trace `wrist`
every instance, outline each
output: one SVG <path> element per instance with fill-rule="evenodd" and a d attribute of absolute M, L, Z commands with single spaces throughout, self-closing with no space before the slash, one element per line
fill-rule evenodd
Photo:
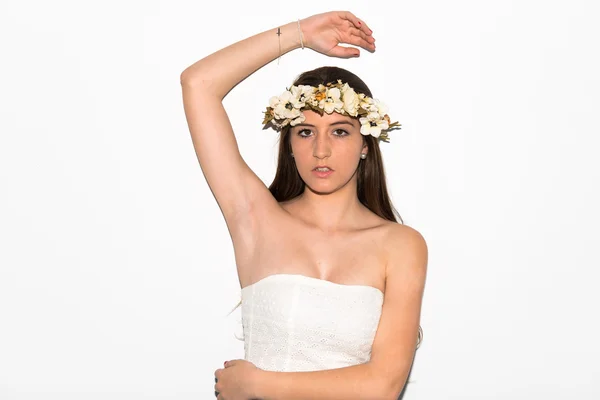
<path fill-rule="evenodd" d="M 281 33 L 279 38 L 281 46 L 282 55 L 292 50 L 299 48 L 306 47 L 306 42 L 303 36 L 301 37 L 302 32 L 298 27 L 298 21 L 294 21 L 279 27 Z"/>
<path fill-rule="evenodd" d="M 257 368 L 252 379 L 251 378 L 252 386 L 250 390 L 252 394 L 252 399 L 264 399 L 268 390 L 266 387 L 269 381 L 268 378 L 270 372 Z"/>

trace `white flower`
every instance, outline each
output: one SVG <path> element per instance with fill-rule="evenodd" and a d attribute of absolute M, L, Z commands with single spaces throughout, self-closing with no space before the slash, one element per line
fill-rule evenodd
<path fill-rule="evenodd" d="M 360 108 L 361 108 L 367 111 L 373 111 L 372 108 L 372 107 L 374 104 L 374 102 L 372 98 L 364 96 L 364 97 L 360 99 Z"/>
<path fill-rule="evenodd" d="M 278 101 L 274 101 L 271 103 L 276 105 L 273 108 L 273 113 L 276 119 L 282 119 L 295 118 L 299 116 L 301 112 L 300 110 L 294 107 L 293 102 L 296 101 L 292 92 L 286 91 L 279 96 Z"/>
<path fill-rule="evenodd" d="M 307 101 L 309 100 L 313 93 L 314 89 L 312 86 L 302 85 L 297 86 L 291 86 L 292 97 L 290 101 L 295 108 L 300 109 L 305 107 Z"/>
<path fill-rule="evenodd" d="M 374 105 L 376 108 L 378 113 L 382 116 L 386 115 L 388 112 L 388 107 L 383 103 L 378 100 L 375 99 L 374 101 Z"/>
<path fill-rule="evenodd" d="M 275 108 L 279 103 L 280 101 L 279 97 L 275 96 L 272 96 L 269 101 L 269 105 L 271 108 Z"/>
<path fill-rule="evenodd" d="M 384 119 L 371 120 L 370 118 L 366 117 L 361 117 L 359 120 L 361 124 L 361 128 L 360 131 L 362 135 L 371 135 L 377 138 L 380 136 L 382 130 L 385 130 L 389 128 L 388 122 Z"/>
<path fill-rule="evenodd" d="M 274 116 L 278 119 L 285 118 L 284 116 L 290 93 L 286 91 L 282 93 L 279 97 L 273 98 L 270 100 L 270 104 L 273 109 Z"/>
<path fill-rule="evenodd" d="M 340 100 L 341 93 L 338 88 L 333 87 L 328 89 L 326 93 L 326 98 L 319 102 L 319 107 L 323 109 L 326 113 L 330 114 L 335 111 L 342 110 L 344 103 Z"/>
<path fill-rule="evenodd" d="M 292 108 L 288 113 L 288 118 L 296 118 L 302 115 L 303 115 L 302 111 L 298 109 L 294 108 Z"/>
<path fill-rule="evenodd" d="M 377 121 L 383 117 L 376 111 L 372 111 L 367 114 L 367 117 L 370 122 Z"/>
<path fill-rule="evenodd" d="M 284 104 L 280 103 L 273 110 L 274 117 L 277 119 L 284 119 L 289 118 L 288 113 L 289 115 L 289 110 L 286 108 Z"/>
<path fill-rule="evenodd" d="M 288 125 L 295 126 L 307 120 L 302 110 L 311 109 L 315 110 L 320 109 L 329 114 L 336 112 L 343 115 L 358 117 L 361 124 L 360 132 L 364 135 L 368 135 L 387 140 L 387 131 L 390 127 L 390 120 L 387 114 L 388 109 L 385 104 L 362 93 L 358 94 L 348 84 L 338 80 L 336 84 L 332 83 L 325 85 L 320 84 L 316 87 L 305 85 L 292 86 L 278 97 L 269 98 L 269 107 L 265 113 L 265 121 L 271 121 L 273 127 L 279 130 Z M 398 122 L 394 123 L 394 127 L 399 126 Z"/>
<path fill-rule="evenodd" d="M 344 106 L 344 110 L 351 116 L 357 116 L 357 112 L 359 107 L 359 101 L 360 101 L 358 96 L 352 88 L 346 83 L 342 88 L 342 98 Z"/>
<path fill-rule="evenodd" d="M 303 113 L 301 113 L 301 114 L 290 122 L 291 126 L 295 126 L 305 121 L 306 118 L 305 117 Z"/>

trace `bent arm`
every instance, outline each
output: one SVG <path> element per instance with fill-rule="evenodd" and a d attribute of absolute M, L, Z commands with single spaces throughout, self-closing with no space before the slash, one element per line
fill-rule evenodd
<path fill-rule="evenodd" d="M 303 400 L 307 399 L 322 400 L 393 400 L 388 397 L 385 384 L 374 372 L 371 363 L 365 363 L 347 367 L 325 370 L 305 372 L 286 372 L 260 371 L 259 378 L 256 384 L 256 398 L 263 400 Z"/>
<path fill-rule="evenodd" d="M 398 225 L 390 237 L 390 255 L 386 269 L 386 288 L 381 317 L 373 343 L 371 358 L 367 363 L 337 369 L 309 372 L 275 372 L 259 370 L 255 390 L 258 398 L 265 400 L 298 400 L 303 399 L 338 400 L 396 400 L 405 386 L 415 355 L 422 300 L 425 286 L 428 257 L 427 243 L 419 232 L 409 227 Z"/>

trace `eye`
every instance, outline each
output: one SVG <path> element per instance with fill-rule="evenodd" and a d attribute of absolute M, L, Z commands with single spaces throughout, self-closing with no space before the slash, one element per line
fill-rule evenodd
<path fill-rule="evenodd" d="M 302 129 L 297 132 L 297 135 L 301 137 L 301 138 L 305 138 L 309 137 L 309 136 L 311 132 L 309 129 Z M 303 133 L 307 133 L 306 135 Z"/>
<path fill-rule="evenodd" d="M 349 134 L 346 130 L 342 129 L 337 129 L 334 132 L 336 137 L 337 136 L 341 137 L 345 136 L 348 136 Z"/>

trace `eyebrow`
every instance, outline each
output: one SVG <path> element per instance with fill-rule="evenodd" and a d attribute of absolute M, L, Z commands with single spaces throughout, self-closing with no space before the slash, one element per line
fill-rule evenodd
<path fill-rule="evenodd" d="M 350 122 L 348 121 L 338 121 L 330 124 L 330 126 L 341 125 L 349 125 L 353 127 L 355 126 Z M 304 123 L 300 123 L 300 124 L 295 125 L 296 127 L 305 126 L 312 127 L 314 128 L 315 126 L 311 124 Z"/>

